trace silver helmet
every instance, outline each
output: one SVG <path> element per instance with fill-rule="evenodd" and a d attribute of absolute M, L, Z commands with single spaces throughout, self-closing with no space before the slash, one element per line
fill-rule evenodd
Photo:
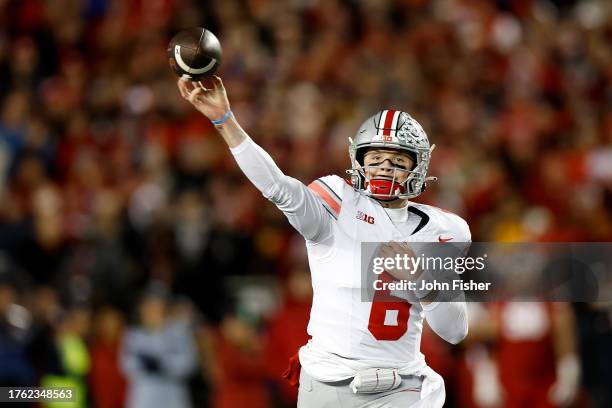
<path fill-rule="evenodd" d="M 353 187 L 363 191 L 367 194 L 381 200 L 389 200 L 399 198 L 408 199 L 416 197 L 424 190 L 427 181 L 437 179 L 433 177 L 426 177 L 434 145 L 430 145 L 426 134 L 421 125 L 406 112 L 394 110 L 383 110 L 368 118 L 360 127 L 354 138 L 350 139 L 349 154 L 352 168 L 346 172 L 350 174 Z M 364 166 L 363 160 L 366 150 L 372 147 L 395 149 L 405 151 L 409 153 L 414 162 L 412 169 L 395 169 L 393 179 L 389 184 L 387 180 L 387 188 L 372 192 L 374 184 L 368 177 L 366 170 L 374 166 Z M 398 171 L 404 171 L 408 173 L 407 179 L 401 183 L 396 182 Z"/>

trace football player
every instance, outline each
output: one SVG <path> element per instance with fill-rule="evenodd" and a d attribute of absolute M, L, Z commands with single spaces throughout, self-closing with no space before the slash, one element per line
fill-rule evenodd
<path fill-rule="evenodd" d="M 349 153 L 352 167 L 350 183 L 335 175 L 318 178 L 308 186 L 282 172 L 270 156 L 247 135 L 234 117 L 221 79 L 213 76 L 211 86 L 178 80 L 180 94 L 212 122 L 229 147 L 237 163 L 248 179 L 285 214 L 291 225 L 305 238 L 313 286 L 313 304 L 307 330 L 312 339 L 299 350 L 299 365 L 294 359 L 289 377 L 298 375 L 296 368 L 300 365 L 298 407 L 380 406 L 391 407 L 442 406 L 445 398 L 444 383 L 441 377 L 428 367 L 419 348 L 424 318 L 436 333 L 450 343 L 456 344 L 466 336 L 468 328 L 466 306 L 463 301 L 439 302 L 435 291 L 418 293 L 410 298 L 391 296 L 392 302 L 366 302 L 361 299 L 361 242 L 391 242 L 390 248 L 410 253 L 407 242 L 468 242 L 472 239 L 468 226 L 462 218 L 434 207 L 409 201 L 423 192 L 433 147 L 419 123 L 407 113 L 396 110 L 384 110 L 367 119 L 350 142 Z"/>

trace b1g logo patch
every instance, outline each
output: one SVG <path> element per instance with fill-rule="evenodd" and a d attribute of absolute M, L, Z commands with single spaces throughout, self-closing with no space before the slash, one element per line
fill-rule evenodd
<path fill-rule="evenodd" d="M 361 211 L 358 211 L 357 214 L 356 218 L 359 220 L 366 222 L 370 224 L 374 224 L 375 222 L 375 221 L 374 217 L 370 216 L 369 216 L 365 213 Z"/>

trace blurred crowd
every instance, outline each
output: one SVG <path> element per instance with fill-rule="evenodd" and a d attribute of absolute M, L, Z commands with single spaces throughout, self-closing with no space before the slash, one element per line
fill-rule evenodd
<path fill-rule="evenodd" d="M 170 37 L 183 27 L 204 26 L 218 35 L 223 46 L 222 76 L 236 117 L 251 136 L 270 153 L 285 172 L 307 183 L 324 174 L 343 174 L 349 166 L 347 143 L 362 121 L 380 109 L 392 107 L 410 112 L 423 126 L 436 147 L 430 173 L 440 178 L 417 200 L 455 211 L 468 220 L 474 241 L 608 241 L 612 240 L 612 6 L 607 0 L 171 0 L 0 0 L 0 362 L 0 383 L 10 385 L 69 385 L 85 390 L 80 405 L 108 408 L 148 406 L 280 407 L 294 405 L 295 391 L 279 379 L 287 359 L 306 339 L 310 292 L 303 244 L 279 212 L 245 180 L 209 122 L 180 97 L 165 51 Z M 598 361 L 612 361 L 611 310 L 582 303 L 570 308 L 582 372 L 582 389 L 575 405 L 610 406 L 610 366 Z M 473 339 L 462 350 L 439 343 L 426 334 L 423 342 L 433 366 L 447 375 L 449 406 L 494 406 L 500 402 L 476 392 L 467 396 L 456 390 L 475 385 L 452 380 L 461 373 L 455 366 L 482 373 L 490 366 L 469 363 L 476 350 L 495 350 L 500 336 Z M 539 313 L 541 330 L 532 331 L 543 350 L 550 346 L 555 311 Z"/>

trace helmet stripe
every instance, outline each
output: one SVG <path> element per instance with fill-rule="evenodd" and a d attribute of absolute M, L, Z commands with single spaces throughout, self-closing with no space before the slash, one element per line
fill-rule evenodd
<path fill-rule="evenodd" d="M 376 124 L 377 136 L 382 136 L 384 130 L 384 126 L 386 115 L 387 117 L 388 110 L 383 110 L 380 115 L 378 123 Z"/>
<path fill-rule="evenodd" d="M 396 135 L 397 130 L 398 126 L 397 126 L 400 114 L 400 111 L 394 111 L 391 127 L 391 136 L 395 137 Z"/>
<path fill-rule="evenodd" d="M 385 117 L 383 129 L 383 135 L 387 136 L 391 135 L 391 129 L 392 125 L 395 115 L 396 111 L 394 110 L 389 110 L 384 112 L 386 113 Z"/>

